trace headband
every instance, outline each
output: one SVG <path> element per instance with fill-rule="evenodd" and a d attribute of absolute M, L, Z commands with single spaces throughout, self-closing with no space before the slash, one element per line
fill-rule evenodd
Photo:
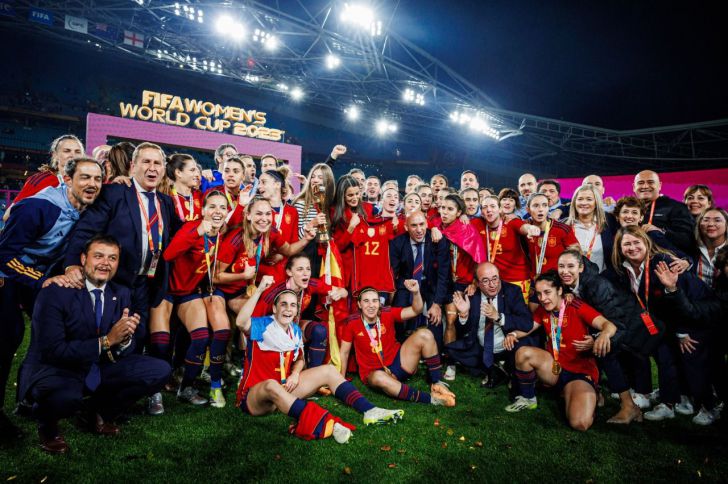
<path fill-rule="evenodd" d="M 279 182 L 282 184 L 285 184 L 285 179 L 283 175 L 277 170 L 268 170 L 263 173 L 274 178 Z"/>

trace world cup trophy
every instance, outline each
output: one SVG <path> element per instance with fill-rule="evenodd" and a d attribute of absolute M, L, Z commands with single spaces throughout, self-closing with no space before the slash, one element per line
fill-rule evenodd
<path fill-rule="evenodd" d="M 321 213 L 325 198 L 325 188 L 321 185 L 313 185 L 313 192 L 314 204 L 317 212 Z M 317 230 L 317 236 L 316 238 L 319 243 L 329 242 L 330 238 L 329 236 L 328 225 L 327 223 L 323 223 L 318 225 Z"/>

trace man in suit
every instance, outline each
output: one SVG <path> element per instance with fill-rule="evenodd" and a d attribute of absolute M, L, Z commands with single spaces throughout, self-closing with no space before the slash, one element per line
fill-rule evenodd
<path fill-rule="evenodd" d="M 117 435 L 120 429 L 111 422 L 127 407 L 142 397 L 151 395 L 161 389 L 170 376 L 171 368 L 165 361 L 145 356 L 134 354 L 134 335 L 139 329 L 139 315 L 130 313 L 130 291 L 125 287 L 112 282 L 119 266 L 120 246 L 116 240 L 106 235 L 96 235 L 87 242 L 80 257 L 84 280 L 82 289 L 51 284 L 39 293 L 33 314 L 31 341 L 24 364 L 25 378 L 19 389 L 19 396 L 33 402 L 33 415 L 39 422 L 38 430 L 41 448 L 50 453 L 65 453 L 69 448 L 58 428 L 58 421 L 83 409 L 89 429 L 101 435 Z"/>
<path fill-rule="evenodd" d="M 645 170 L 638 173 L 635 177 L 633 189 L 636 197 L 644 203 L 646 212 L 643 228 L 649 232 L 654 226 L 661 231 L 671 243 L 684 253 L 689 254 L 695 252 L 694 220 L 685 204 L 661 194 L 661 182 L 657 173 L 650 170 Z"/>
<path fill-rule="evenodd" d="M 525 303 L 521 289 L 516 285 L 501 281 L 497 267 L 488 261 L 478 265 L 476 272 L 476 280 L 479 288 L 472 297 L 456 292 L 452 297 L 458 312 L 460 324 L 465 326 L 465 332 L 462 338 L 447 345 L 447 351 L 450 357 L 474 373 L 486 373 L 482 384 L 492 389 L 499 381 L 495 363 L 501 361 L 505 362 L 505 369 L 508 374 L 512 374 L 514 366 L 514 357 L 516 349 L 508 352 L 503 345 L 504 337 L 512 331 L 530 329 L 532 325 L 532 316 Z M 530 344 L 521 340 L 519 345 Z"/>
<path fill-rule="evenodd" d="M 161 147 L 151 143 L 141 143 L 135 148 L 130 171 L 132 178 L 130 185 L 118 184 L 106 185 L 97 202 L 82 215 L 71 236 L 64 264 L 66 274 L 73 282 L 83 282 L 83 272 L 78 260 L 85 244 L 94 234 L 101 233 L 110 235 L 120 242 L 121 250 L 121 260 L 114 281 L 131 289 L 131 311 L 140 315 L 140 328 L 135 337 L 144 338 L 149 314 L 149 308 L 158 305 L 167 282 L 168 266 L 161 255 L 181 223 L 174 213 L 173 203 L 170 197 L 156 190 L 163 177 L 165 157 Z"/>
<path fill-rule="evenodd" d="M 23 311 L 30 317 L 38 291 L 51 282 L 67 282 L 65 276 L 50 277 L 57 262 L 62 261 L 67 245 L 70 232 L 79 219 L 80 214 L 95 201 L 101 190 L 104 173 L 100 165 L 93 159 L 82 157 L 64 161 L 63 185 L 51 186 L 18 202 L 11 213 L 8 222 L 0 236 L 0 315 L 0 374 L 0 440 L 17 439 L 22 433 L 2 411 L 7 383 L 14 355 L 23 339 L 25 328 Z"/>
<path fill-rule="evenodd" d="M 445 237 L 435 244 L 432 240 L 425 215 L 421 212 L 416 212 L 409 215 L 405 225 L 407 233 L 399 235 L 390 242 L 390 260 L 395 280 L 395 291 L 392 303 L 393 307 L 405 307 L 411 305 L 411 293 L 405 288 L 404 280 L 415 279 L 420 283 L 421 291 L 425 306 L 423 314 L 406 326 L 410 333 L 421 326 L 427 325 L 434 332 L 439 350 L 443 349 L 441 321 L 442 317 L 442 306 L 447 298 L 449 269 L 449 243 Z M 403 340 L 407 335 L 401 334 L 398 339 Z"/>

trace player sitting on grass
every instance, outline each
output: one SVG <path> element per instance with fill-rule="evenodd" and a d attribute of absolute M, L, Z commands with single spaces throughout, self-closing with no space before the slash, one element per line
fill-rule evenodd
<path fill-rule="evenodd" d="M 433 333 L 428 328 L 421 328 L 407 338 L 401 346 L 396 340 L 394 323 L 412 319 L 423 311 L 423 302 L 418 283 L 415 279 L 404 280 L 404 285 L 413 295 L 412 305 L 404 308 L 381 307 L 379 295 L 376 289 L 370 287 L 362 289 L 358 296 L 359 313 L 352 314 L 346 321 L 343 331 L 340 352 L 343 374 L 347 366 L 348 358 L 353 344 L 361 380 L 367 385 L 380 390 L 389 396 L 402 400 L 452 407 L 456 403 L 455 396 L 440 379 L 442 366 Z M 428 369 L 431 393 L 419 391 L 403 383 L 416 373 L 420 359 L 424 360 Z"/>
<path fill-rule="evenodd" d="M 262 293 L 273 284 L 273 276 L 263 276 L 260 284 L 252 296 L 245 304 L 236 319 L 236 324 L 245 335 L 248 341 L 243 375 L 237 391 L 237 404 L 242 411 L 254 416 L 270 414 L 277 409 L 286 413 L 298 421 L 290 432 L 306 440 L 326 438 L 333 435 L 337 442 L 346 443 L 355 427 L 334 416 L 313 402 L 304 400 L 326 384 L 338 399 L 362 413 L 365 425 L 395 421 L 403 416 L 403 410 L 389 410 L 375 407 L 349 382 L 340 375 L 334 366 L 324 365 L 304 370 L 303 343 L 301 330 L 294 320 L 298 312 L 298 297 L 293 291 L 286 289 L 280 292 L 273 301 L 272 315 L 258 318 L 250 318 Z"/>

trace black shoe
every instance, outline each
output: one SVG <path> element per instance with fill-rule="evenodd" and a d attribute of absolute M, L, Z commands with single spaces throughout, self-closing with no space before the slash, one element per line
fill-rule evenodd
<path fill-rule="evenodd" d="M 23 438 L 23 431 L 11 421 L 8 417 L 4 412 L 0 411 L 0 440 L 6 441 L 19 440 Z"/>
<path fill-rule="evenodd" d="M 32 405 L 27 400 L 23 400 L 18 403 L 14 411 L 14 415 L 19 417 L 30 418 L 32 417 Z"/>

